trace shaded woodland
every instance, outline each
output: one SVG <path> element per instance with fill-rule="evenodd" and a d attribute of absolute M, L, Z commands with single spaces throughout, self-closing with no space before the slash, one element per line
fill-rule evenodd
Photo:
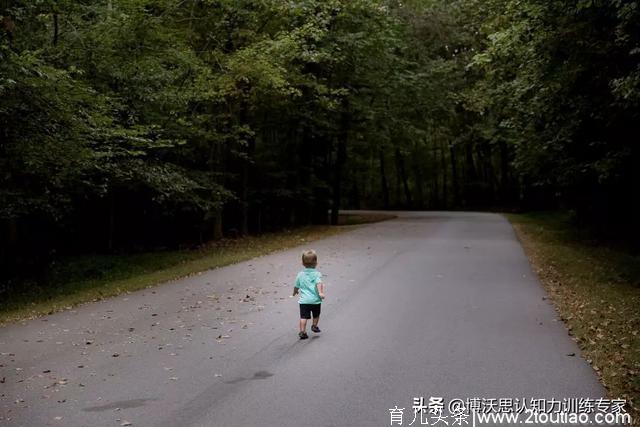
<path fill-rule="evenodd" d="M 4 278 L 45 267 L 60 254 L 123 252 L 194 245 L 207 241 L 313 223 L 336 222 L 339 209 L 572 209 L 576 219 L 605 235 L 621 236 L 637 244 L 640 233 L 637 197 L 640 123 L 640 5 L 638 1 L 556 0 L 183 0 L 0 0 L 0 271 Z"/>

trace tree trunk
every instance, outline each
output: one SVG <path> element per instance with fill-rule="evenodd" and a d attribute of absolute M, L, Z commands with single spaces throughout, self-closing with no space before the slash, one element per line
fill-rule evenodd
<path fill-rule="evenodd" d="M 355 179 L 353 184 L 352 191 L 352 203 L 354 208 L 358 210 L 361 209 L 361 201 L 360 192 L 358 184 L 357 179 Z"/>
<path fill-rule="evenodd" d="M 224 178 L 225 174 L 223 157 L 224 153 L 222 144 L 213 142 L 210 142 L 209 151 L 209 164 L 210 178 L 213 184 L 225 186 Z M 212 226 L 212 238 L 215 240 L 219 240 L 224 237 L 223 228 L 223 205 L 216 207 L 216 211 L 213 213 Z M 219 174 L 220 178 L 215 177 L 217 171 Z"/>
<path fill-rule="evenodd" d="M 443 205 L 444 209 L 448 207 L 448 181 L 447 177 L 448 173 L 445 152 L 444 142 L 442 142 L 440 152 L 442 171 L 442 187 Z"/>
<path fill-rule="evenodd" d="M 247 147 L 245 152 L 246 157 L 243 161 L 242 167 L 241 214 L 241 232 L 243 236 L 249 234 L 249 196 L 250 174 L 250 168 L 255 148 L 255 138 L 251 135 L 247 135 Z M 239 120 L 242 125 L 248 125 L 248 105 L 244 99 L 240 108 Z M 246 88 L 244 89 L 248 91 L 250 89 Z"/>
<path fill-rule="evenodd" d="M 223 238 L 223 226 L 222 209 L 220 209 L 220 210 L 215 216 L 213 219 L 213 239 L 215 240 L 219 240 Z"/>
<path fill-rule="evenodd" d="M 346 135 L 341 135 L 338 139 L 338 144 L 334 179 L 333 192 L 331 216 L 331 225 L 338 225 L 339 211 L 341 198 L 342 176 L 342 169 L 346 159 Z"/>
<path fill-rule="evenodd" d="M 405 202 L 405 206 L 408 208 L 414 207 L 413 206 L 412 198 L 408 184 L 407 174 L 406 174 L 404 158 L 398 148 L 396 148 L 395 153 L 397 168 L 399 177 L 403 187 Z"/>
<path fill-rule="evenodd" d="M 417 141 L 414 145 L 412 160 L 412 166 L 415 183 L 415 189 L 416 197 L 415 206 L 420 209 L 424 208 L 425 203 L 424 194 L 424 176 L 421 162 L 423 161 L 421 154 Z"/>
<path fill-rule="evenodd" d="M 439 171 L 437 165 L 437 148 L 434 142 L 432 150 L 432 156 L 433 162 L 432 160 L 433 170 L 433 181 L 431 199 L 431 207 L 440 207 L 439 186 Z"/>
<path fill-rule="evenodd" d="M 57 47 L 59 35 L 59 24 L 58 13 L 54 11 L 53 16 L 54 31 L 53 38 L 53 45 Z"/>
<path fill-rule="evenodd" d="M 303 165 L 311 165 L 313 162 L 312 150 L 313 144 L 310 135 L 311 133 L 307 125 L 303 125 L 294 131 L 294 137 L 296 141 L 296 145 L 299 149 L 297 157 Z M 298 167 L 298 178 L 300 185 L 304 188 L 311 188 L 311 167 Z M 307 225 L 314 222 L 314 213 L 315 205 L 308 199 L 306 198 L 304 208 L 304 220 Z"/>
<path fill-rule="evenodd" d="M 247 159 L 244 159 L 242 169 L 242 180 L 241 203 L 241 234 L 246 236 L 249 232 L 249 228 L 248 226 L 249 220 L 249 202 L 248 198 L 249 188 L 249 163 L 248 152 L 247 155 Z"/>
<path fill-rule="evenodd" d="M 451 168 L 451 172 L 453 193 L 453 206 L 459 206 L 459 180 L 457 166 L 457 159 L 455 151 L 455 147 L 453 143 L 448 143 L 449 147 Z"/>
<path fill-rule="evenodd" d="M 0 245 L 0 266 L 1 270 L 0 277 L 5 273 L 12 274 L 12 270 L 16 268 L 16 263 L 14 262 L 17 258 L 18 250 L 17 246 L 19 241 L 18 224 L 16 218 L 11 218 L 6 220 L 0 221 L 0 238 L 2 238 Z"/>
<path fill-rule="evenodd" d="M 342 179 L 342 171 L 345 161 L 346 163 L 347 144 L 350 122 L 351 121 L 348 102 L 345 100 L 343 103 L 343 110 L 341 117 L 340 133 L 337 139 L 337 153 L 333 189 L 333 193 L 331 215 L 331 225 L 338 225 L 339 211 L 341 201 Z"/>
<path fill-rule="evenodd" d="M 111 253 L 114 249 L 115 231 L 115 197 L 113 191 L 111 191 L 109 197 L 109 210 L 108 225 L 107 248 Z"/>
<path fill-rule="evenodd" d="M 501 140 L 499 143 L 500 154 L 501 174 L 501 178 L 500 191 L 502 202 L 510 201 L 511 197 L 509 174 L 509 153 L 507 145 L 505 141 Z"/>
<path fill-rule="evenodd" d="M 481 169 L 481 175 L 482 181 L 488 185 L 488 190 L 489 194 L 485 194 L 483 202 L 485 203 L 489 202 L 493 203 L 495 201 L 496 185 L 496 179 L 493 168 L 491 147 L 487 143 L 483 143 L 478 147 L 477 152 Z"/>
<path fill-rule="evenodd" d="M 381 147 L 379 151 L 380 165 L 380 173 L 382 190 L 383 198 L 383 203 L 384 209 L 389 209 L 389 190 L 388 183 L 385 166 L 384 155 L 382 148 Z"/>
<path fill-rule="evenodd" d="M 7 35 L 9 43 L 9 47 L 11 47 L 13 42 L 14 36 L 13 34 L 15 30 L 15 23 L 10 17 L 6 16 L 1 18 L 0 19 L 0 27 L 4 30 Z M 6 3 L 1 7 L 5 8 L 8 7 Z"/>

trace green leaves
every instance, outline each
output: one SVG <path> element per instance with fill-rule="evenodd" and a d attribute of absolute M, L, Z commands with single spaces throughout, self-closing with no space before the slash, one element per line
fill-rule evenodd
<path fill-rule="evenodd" d="M 30 218 L 35 215 L 62 225 L 81 209 L 106 211 L 107 200 L 125 199 L 142 213 L 160 208 L 167 217 L 189 211 L 189 224 L 201 224 L 224 213 L 227 222 L 218 228 L 248 229 L 320 219 L 314 212 L 325 212 L 329 203 L 354 206 L 445 207 L 512 203 L 541 187 L 548 201 L 569 192 L 592 208 L 596 203 L 590 194 L 609 191 L 629 179 L 636 154 L 627 135 L 636 133 L 640 102 L 639 8 L 637 2 L 502 0 L 410 0 L 402 3 L 383 0 L 303 0 L 292 2 L 273 0 L 174 0 L 61 1 L 14 2 L 0 14 L 11 18 L 12 30 L 0 29 L 0 194 L 3 218 Z"/>

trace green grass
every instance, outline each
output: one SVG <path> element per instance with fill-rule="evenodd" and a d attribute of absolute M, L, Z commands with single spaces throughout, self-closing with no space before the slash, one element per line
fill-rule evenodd
<path fill-rule="evenodd" d="M 295 230 L 230 240 L 223 240 L 196 250 L 167 251 L 124 255 L 98 255 L 77 257 L 61 260 L 59 265 L 52 268 L 47 283 L 40 285 L 33 283 L 22 287 L 21 291 L 4 295 L 0 304 L 0 324 L 48 314 L 86 302 L 94 301 L 156 285 L 171 280 L 207 270 L 243 261 L 275 251 L 292 247 L 339 233 L 345 227 L 315 226 L 300 228 Z"/>
<path fill-rule="evenodd" d="M 640 421 L 640 257 L 622 248 L 600 243 L 586 232 L 572 225 L 568 215 L 555 213 L 537 213 L 533 214 L 507 214 L 532 264 L 554 303 L 558 312 L 581 349 L 584 357 L 589 361 L 607 389 L 610 397 L 627 399 L 636 424 Z"/>
<path fill-rule="evenodd" d="M 383 221 L 390 219 L 397 218 L 396 215 L 381 213 L 368 213 L 364 214 L 354 213 L 352 214 L 344 214 L 339 216 L 339 225 L 353 225 L 369 223 Z"/>
<path fill-rule="evenodd" d="M 55 312 L 81 304 L 149 287 L 175 279 L 211 269 L 228 265 L 337 234 L 352 227 L 310 226 L 281 232 L 215 242 L 195 250 L 166 251 L 119 255 L 92 255 L 62 259 L 50 269 L 47 279 L 42 279 L 40 283 L 32 281 L 22 283 L 20 287 L 0 295 L 0 325 Z M 340 225 L 354 225 L 375 222 L 394 218 L 390 215 L 340 215 Z"/>

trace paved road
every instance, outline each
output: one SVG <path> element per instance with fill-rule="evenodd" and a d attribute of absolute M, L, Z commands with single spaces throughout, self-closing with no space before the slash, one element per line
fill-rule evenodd
<path fill-rule="evenodd" d="M 408 425 L 414 397 L 473 398 L 553 398 L 602 396 L 604 392 L 548 301 L 506 219 L 496 214 L 435 212 L 431 213 L 401 213 L 396 220 L 370 225 L 308 245 L 319 253 L 319 268 L 326 276 L 328 298 L 323 307 L 322 334 L 305 341 L 297 340 L 297 303 L 289 297 L 300 254 L 305 245 L 146 290 L 0 329 L 0 403 L 0 425 L 59 426 L 119 426 L 128 422 L 140 426 L 389 426 L 391 407 L 405 408 L 404 425 Z"/>

